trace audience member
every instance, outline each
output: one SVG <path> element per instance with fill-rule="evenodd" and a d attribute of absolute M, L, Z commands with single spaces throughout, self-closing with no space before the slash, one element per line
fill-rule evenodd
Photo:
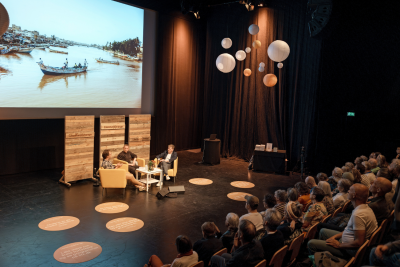
<path fill-rule="evenodd" d="M 277 203 L 274 208 L 280 212 L 282 219 L 284 216 L 285 209 L 287 196 L 285 190 L 278 190 L 276 191 L 275 192 L 275 196 Z"/>
<path fill-rule="evenodd" d="M 374 173 L 372 173 L 371 168 L 370 162 L 366 161 L 361 164 L 363 164 L 365 168 L 365 172 L 364 175 L 368 178 L 369 182 L 370 183 L 376 179 L 376 177 Z"/>
<path fill-rule="evenodd" d="M 360 158 L 364 161 L 368 161 L 368 158 L 364 155 L 360 156 Z"/>
<path fill-rule="evenodd" d="M 396 155 L 395 159 L 400 159 L 400 147 L 397 147 L 396 151 Z"/>
<path fill-rule="evenodd" d="M 376 159 L 372 158 L 371 157 L 368 161 L 371 167 L 371 172 L 375 174 L 377 174 L 377 173 L 379 170 L 381 168 L 376 165 L 378 164 Z"/>
<path fill-rule="evenodd" d="M 352 170 L 354 168 L 354 164 L 351 162 L 346 162 L 345 165 L 346 166 L 350 168 Z"/>
<path fill-rule="evenodd" d="M 325 196 L 325 194 L 323 190 L 317 187 L 316 187 L 312 189 L 311 197 L 312 203 L 308 209 L 304 216 L 304 222 L 302 228 L 303 231 L 308 231 L 310 227 L 320 222 L 325 215 L 328 215 L 326 208 L 322 202 Z"/>
<path fill-rule="evenodd" d="M 178 253 L 179 253 L 177 257 L 172 263 L 169 267 L 188 267 L 198 262 L 198 254 L 192 249 L 192 245 L 191 241 L 188 237 L 184 235 L 181 235 L 176 238 L 176 245 Z M 149 260 L 148 264 L 145 264 L 144 267 L 160 267 L 164 266 L 164 265 L 159 257 L 155 255 L 152 255 Z"/>
<path fill-rule="evenodd" d="M 210 260 L 214 253 L 219 251 L 224 248 L 222 241 L 216 237 L 216 232 L 220 232 L 214 222 L 205 222 L 201 227 L 203 238 L 194 243 L 193 249 L 198 255 L 198 261 L 203 261 L 205 266 L 208 266 Z"/>
<path fill-rule="evenodd" d="M 355 167 L 354 169 L 353 167 L 352 172 L 354 179 L 354 183 L 361 183 L 361 174 Z"/>
<path fill-rule="evenodd" d="M 285 206 L 284 216 L 283 218 L 284 220 L 288 220 L 288 218 L 287 205 L 294 203 L 299 203 L 298 200 L 298 193 L 296 189 L 294 188 L 290 188 L 287 190 L 287 194 L 288 202 Z"/>
<path fill-rule="evenodd" d="M 400 183 L 398 182 L 397 182 L 394 196 L 393 197 L 393 202 L 395 203 L 394 212 L 394 218 L 393 222 L 391 226 L 392 230 L 391 235 L 396 239 L 400 239 L 400 196 L 399 191 Z M 390 165 L 389 168 L 393 175 L 398 178 L 400 175 L 400 160 L 398 159 L 394 159 Z"/>
<path fill-rule="evenodd" d="M 343 174 L 342 178 L 345 179 L 350 180 L 348 181 L 352 184 L 351 185 L 353 184 L 355 179 L 354 180 L 354 176 L 352 172 L 347 172 L 343 173 Z"/>
<path fill-rule="evenodd" d="M 217 231 L 216 235 L 222 242 L 224 247 L 227 248 L 227 251 L 230 252 L 232 248 L 235 234 L 238 231 L 239 219 L 238 215 L 235 213 L 228 213 L 226 217 L 225 224 L 225 226 L 229 229 L 223 234 L 222 235 L 217 226 Z"/>
<path fill-rule="evenodd" d="M 361 184 L 365 185 L 368 189 L 370 185 L 370 180 L 368 176 L 365 175 L 365 166 L 362 164 L 356 164 L 356 167 L 359 172 L 360 172 L 361 176 Z"/>
<path fill-rule="evenodd" d="M 343 173 L 348 172 L 352 171 L 351 170 L 348 166 L 342 166 L 342 168 L 341 168 Z"/>
<path fill-rule="evenodd" d="M 393 181 L 392 179 L 392 184 L 394 188 L 396 188 L 398 183 L 398 179 L 400 176 L 400 160 L 398 159 L 393 159 L 392 163 L 389 166 L 389 171 L 392 175 Z"/>
<path fill-rule="evenodd" d="M 293 240 L 302 234 L 303 234 L 302 229 L 302 227 L 303 223 L 301 222 L 302 218 L 302 213 L 303 205 L 292 202 L 287 205 L 288 221 L 280 225 L 277 229 L 282 232 L 284 239 L 284 245 L 290 245 Z"/>
<path fill-rule="evenodd" d="M 387 168 L 389 165 L 386 160 L 386 157 L 384 155 L 380 155 L 377 157 L 377 161 L 378 167 L 383 168 Z"/>
<path fill-rule="evenodd" d="M 295 184 L 295 187 L 297 191 L 300 196 L 298 199 L 299 203 L 303 205 L 304 207 L 309 203 L 311 202 L 310 196 L 310 192 L 307 185 L 303 182 L 299 182 Z"/>
<path fill-rule="evenodd" d="M 336 209 L 343 206 L 348 199 L 348 190 L 349 190 L 351 186 L 351 182 L 347 179 L 343 179 L 340 179 L 338 183 L 338 187 L 339 193 L 334 196 L 333 199 L 333 204 L 335 208 Z"/>
<path fill-rule="evenodd" d="M 354 162 L 355 166 L 359 163 L 361 164 L 363 161 L 361 157 L 357 157 Z"/>
<path fill-rule="evenodd" d="M 280 212 L 275 209 L 268 209 L 264 218 L 264 224 L 266 228 L 266 233 L 260 241 L 262 245 L 264 253 L 264 258 L 268 264 L 269 263 L 276 251 L 277 251 L 284 246 L 284 238 L 282 233 L 276 228 L 281 224 L 282 218 Z"/>
<path fill-rule="evenodd" d="M 314 178 L 315 177 L 309 176 L 305 179 L 305 182 L 308 187 L 310 191 L 311 194 L 312 189 L 317 186 L 317 184 Z"/>
<path fill-rule="evenodd" d="M 369 157 L 369 159 L 376 159 L 376 157 L 375 152 L 372 152 Z"/>
<path fill-rule="evenodd" d="M 327 174 L 321 172 L 316 175 L 318 176 L 316 176 L 319 181 L 328 181 L 328 177 Z"/>
<path fill-rule="evenodd" d="M 366 186 L 359 184 L 355 184 L 350 187 L 348 197 L 355 208 L 351 216 L 347 226 L 343 232 L 340 232 L 323 228 L 319 234 L 319 240 L 315 239 L 308 241 L 308 248 L 310 255 L 314 255 L 315 252 L 324 251 L 328 251 L 335 256 L 346 259 L 354 257 L 358 249 L 372 234 L 377 228 L 377 222 L 374 214 L 371 208 L 366 203 L 368 196 L 368 189 Z"/>
<path fill-rule="evenodd" d="M 259 200 L 256 196 L 246 195 L 245 198 L 246 200 L 245 207 L 248 212 L 248 213 L 241 216 L 239 220 L 239 221 L 243 220 L 247 220 L 251 222 L 255 225 L 257 231 L 264 229 L 263 224 L 263 220 L 261 215 L 257 210 L 259 204 Z"/>
<path fill-rule="evenodd" d="M 321 181 L 317 186 L 323 190 L 325 195 L 322 201 L 328 212 L 328 214 L 333 214 L 335 210 L 333 203 L 331 189 L 329 183 L 324 181 Z"/>
<path fill-rule="evenodd" d="M 266 210 L 270 208 L 274 208 L 276 204 L 277 204 L 276 199 L 274 195 L 267 193 L 269 194 L 264 195 L 263 204 L 263 205 Z M 265 212 L 267 211 L 261 211 L 260 213 L 262 216 L 263 217 L 265 216 Z"/>
<path fill-rule="evenodd" d="M 370 264 L 374 266 L 399 267 L 400 257 L 400 240 L 396 240 L 396 241 L 388 243 L 385 245 L 378 245 L 377 247 L 372 249 L 370 255 Z"/>
<path fill-rule="evenodd" d="M 368 206 L 372 209 L 375 215 L 375 216 L 379 226 L 381 222 L 389 217 L 391 211 L 387 202 L 386 201 L 385 195 L 392 190 L 392 186 L 391 182 L 387 179 L 382 177 L 378 177 L 375 181 L 372 182 L 370 187 L 369 190 L 372 194 L 372 196 L 369 200 Z"/>
<path fill-rule="evenodd" d="M 243 220 L 239 222 L 239 231 L 235 234 L 234 243 L 234 252 L 231 254 L 225 253 L 221 256 L 212 256 L 211 261 L 211 266 L 214 267 L 253 267 L 261 261 L 262 261 L 264 256 L 264 252 L 260 241 L 254 240 L 256 233 L 256 228 L 253 223 L 247 220 Z"/>
<path fill-rule="evenodd" d="M 329 178 L 328 182 L 331 186 L 331 190 L 334 190 L 337 186 L 337 182 L 342 178 L 343 172 L 341 168 L 337 167 L 336 166 L 332 172 L 332 176 L 330 177 Z"/>

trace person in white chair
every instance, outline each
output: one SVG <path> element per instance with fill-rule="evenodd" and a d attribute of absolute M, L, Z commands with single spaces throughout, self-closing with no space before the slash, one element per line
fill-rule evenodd
<path fill-rule="evenodd" d="M 168 149 L 162 153 L 157 156 L 156 158 L 159 160 L 161 169 L 163 170 L 163 174 L 166 174 L 166 180 L 170 180 L 170 178 L 168 175 L 168 170 L 173 168 L 173 163 L 177 158 L 177 154 L 174 150 L 175 146 L 173 144 L 169 144 L 171 145 L 168 145 Z M 157 185 L 158 186 L 162 185 L 161 184 L 160 181 Z"/>

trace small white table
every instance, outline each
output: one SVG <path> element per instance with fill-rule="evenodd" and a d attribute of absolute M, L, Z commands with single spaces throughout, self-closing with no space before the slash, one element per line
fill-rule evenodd
<path fill-rule="evenodd" d="M 154 168 L 154 170 L 152 171 L 147 170 L 147 167 L 138 167 L 140 168 L 136 169 L 136 177 L 138 177 L 138 173 L 140 172 L 141 173 L 146 174 L 147 177 L 144 180 L 143 178 L 139 181 L 146 184 L 146 190 L 148 193 L 149 184 L 156 183 L 160 182 L 162 188 L 163 182 L 163 173 L 162 169 L 158 168 Z M 156 173 L 160 173 L 160 180 L 155 179 L 151 178 L 152 173 L 153 174 L 158 174 Z"/>

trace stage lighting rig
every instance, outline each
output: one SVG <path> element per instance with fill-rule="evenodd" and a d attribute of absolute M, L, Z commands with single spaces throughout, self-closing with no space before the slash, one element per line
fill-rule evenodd
<path fill-rule="evenodd" d="M 193 13 L 196 19 L 200 19 L 200 15 L 201 1 L 193 0 L 182 0 L 181 3 L 181 10 L 183 14 Z"/>
<path fill-rule="evenodd" d="M 312 37 L 316 37 L 323 29 L 328 23 L 329 20 L 332 12 L 332 0 L 309 0 L 307 4 L 310 9 L 310 11 L 313 11 L 311 16 L 312 20 L 308 22 L 309 30 L 311 38 Z"/>
<path fill-rule="evenodd" d="M 253 11 L 254 9 L 254 3 L 252 3 L 256 1 L 248 0 L 240 0 L 239 3 L 245 5 L 246 9 L 249 11 Z"/>

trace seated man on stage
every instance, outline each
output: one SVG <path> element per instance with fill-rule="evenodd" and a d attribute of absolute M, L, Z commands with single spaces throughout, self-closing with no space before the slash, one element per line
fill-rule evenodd
<path fill-rule="evenodd" d="M 118 154 L 117 159 L 125 161 L 133 165 L 134 166 L 129 165 L 129 172 L 135 175 L 135 172 L 138 167 L 136 154 L 135 154 L 130 151 L 129 150 L 129 146 L 128 144 L 124 144 L 123 149 L 123 151 Z"/>
<path fill-rule="evenodd" d="M 109 150 L 104 150 L 102 154 L 103 160 L 101 167 L 105 169 L 116 169 L 120 168 L 123 164 L 122 163 L 118 163 L 115 167 L 110 161 L 111 153 Z M 137 188 L 141 191 L 142 191 L 146 190 L 145 185 L 134 178 L 130 173 L 126 173 L 126 179 L 132 183 Z"/>
<path fill-rule="evenodd" d="M 168 145 L 168 149 L 162 153 L 157 156 L 157 158 L 160 162 L 160 166 L 162 169 L 164 174 L 166 174 L 166 180 L 170 180 L 170 178 L 168 175 L 168 169 L 174 168 L 173 167 L 173 163 L 177 158 L 177 154 L 174 150 L 175 146 L 173 144 L 169 144 L 171 145 Z M 159 184 L 156 185 L 159 186 Z"/>

